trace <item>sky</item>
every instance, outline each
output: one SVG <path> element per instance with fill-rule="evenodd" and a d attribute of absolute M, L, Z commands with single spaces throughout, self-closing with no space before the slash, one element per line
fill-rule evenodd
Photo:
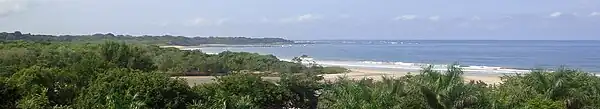
<path fill-rule="evenodd" d="M 218 36 L 282 37 L 292 39 L 386 39 L 427 40 L 600 40 L 600 0 L 0 0 L 0 31 L 5 32 L 20 31 L 24 33 L 45 34 L 84 34 L 105 33 L 139 35 Z"/>

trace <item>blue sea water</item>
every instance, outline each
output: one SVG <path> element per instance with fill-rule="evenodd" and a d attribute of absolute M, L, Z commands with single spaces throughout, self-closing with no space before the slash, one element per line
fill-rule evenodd
<path fill-rule="evenodd" d="M 255 52 L 263 54 L 272 54 L 280 58 L 287 59 L 302 55 L 308 55 L 317 60 L 323 63 L 335 65 L 362 66 L 366 67 L 407 68 L 419 64 L 425 64 L 444 65 L 456 62 L 462 65 L 471 66 L 472 69 L 498 69 L 498 67 L 523 69 L 530 68 L 556 68 L 562 66 L 592 72 L 600 72 L 600 41 L 517 41 L 495 40 L 412 40 L 330 40 L 324 41 L 315 40 L 311 41 L 298 41 L 301 42 L 311 42 L 317 44 L 307 44 L 285 45 L 274 47 L 217 47 L 201 48 L 202 52 L 215 53 L 227 50 L 232 51 L 238 51 Z"/>

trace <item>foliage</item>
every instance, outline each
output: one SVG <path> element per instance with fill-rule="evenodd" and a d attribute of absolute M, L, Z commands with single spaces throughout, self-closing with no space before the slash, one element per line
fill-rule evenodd
<path fill-rule="evenodd" d="M 22 99 L 18 101 L 18 108 L 29 109 L 38 109 L 49 108 L 51 104 L 49 99 L 46 94 L 47 90 L 42 89 L 39 91 L 41 91 L 40 93 L 32 94 L 28 95 Z M 34 89 L 40 89 L 39 87 L 35 87 Z"/>
<path fill-rule="evenodd" d="M 296 63 L 282 61 L 271 55 L 261 55 L 256 53 L 234 52 L 224 52 L 219 54 L 213 55 L 206 54 L 196 50 L 182 50 L 171 48 L 162 48 L 155 46 L 127 44 L 109 41 L 102 44 L 72 44 L 50 43 L 35 43 L 19 41 L 14 42 L 4 42 L 0 44 L 0 75 L 7 77 L 20 70 L 35 65 L 43 67 L 54 67 L 73 72 L 84 73 L 89 73 L 85 75 L 94 75 L 110 68 L 126 68 L 142 70 L 146 72 L 157 71 L 174 75 L 211 75 L 221 73 L 226 73 L 243 70 L 257 71 L 265 73 L 295 72 L 290 69 L 304 67 Z"/>
<path fill-rule="evenodd" d="M 387 109 L 420 109 L 424 108 L 437 109 L 565 109 L 594 109 L 600 106 L 600 78 L 592 74 L 581 71 L 563 68 L 551 70 L 536 70 L 530 73 L 502 76 L 502 83 L 490 84 L 479 81 L 464 81 L 462 69 L 450 65 L 446 71 L 434 71 L 429 67 L 425 68 L 418 74 L 395 78 L 351 80 L 346 78 L 341 78 L 335 81 L 323 80 L 322 74 L 347 72 L 347 69 L 339 67 L 323 67 L 303 56 L 296 58 L 291 62 L 282 61 L 274 56 L 242 52 L 225 52 L 217 54 L 206 54 L 197 50 L 182 50 L 171 48 L 163 48 L 156 46 L 107 41 L 101 44 L 64 43 L 60 41 L 90 40 L 96 37 L 120 39 L 113 35 L 97 35 L 90 39 L 78 38 L 28 35 L 29 34 L 15 33 L 2 33 L 5 39 L 27 39 L 27 41 L 0 41 L 0 95 L 1 99 L 0 108 L 4 109 L 23 108 L 29 109 L 50 108 L 188 108 L 198 109 L 227 108 L 260 109 L 300 108 L 313 109 L 319 108 L 348 109 L 378 108 Z M 191 87 L 184 81 L 171 75 L 220 75 L 211 83 L 202 84 Z M 280 77 L 278 81 L 263 80 L 264 75 Z"/>
<path fill-rule="evenodd" d="M 323 67 L 322 71 L 324 75 L 325 74 L 333 74 L 346 73 L 351 71 L 347 69 L 342 67 L 336 66 L 330 66 L 326 67 Z"/>
<path fill-rule="evenodd" d="M 195 37 L 173 36 L 168 35 L 158 36 L 150 36 L 146 35 L 142 36 L 118 35 L 115 35 L 111 33 L 104 34 L 82 35 L 63 35 L 59 36 L 47 35 L 42 35 L 24 34 L 18 31 L 12 33 L 0 32 L 0 40 L 5 40 L 9 41 L 18 40 L 23 40 L 37 42 L 57 42 L 80 43 L 84 42 L 87 43 L 101 43 L 108 40 L 113 41 L 117 41 L 129 43 L 148 44 L 169 45 L 173 45 L 192 46 L 204 44 L 290 44 L 295 42 L 287 40 L 280 38 L 257 38 L 235 37 Z"/>
<path fill-rule="evenodd" d="M 137 46 L 131 46 L 121 43 L 111 42 L 107 42 L 101 45 L 100 46 L 100 55 L 103 61 L 105 62 L 104 65 L 109 68 L 124 68 L 137 69 L 145 71 L 153 71 L 155 68 L 152 63 L 150 59 L 146 56 L 143 55 L 143 51 L 138 48 L 135 47 Z"/>
<path fill-rule="evenodd" d="M 537 97 L 527 100 L 525 107 L 527 109 L 561 109 L 565 107 L 563 103 L 559 101 L 554 101 L 546 98 L 540 97 Z"/>
<path fill-rule="evenodd" d="M 77 80 L 74 74 L 67 72 L 61 71 L 60 69 L 52 68 L 44 68 L 37 66 L 33 66 L 22 70 L 12 75 L 8 81 L 13 85 L 21 91 L 20 95 L 28 95 L 24 97 L 26 101 L 33 100 L 41 100 L 39 99 L 47 100 L 48 105 L 52 106 L 57 105 L 70 105 L 74 101 L 72 101 L 76 94 L 77 88 L 76 84 Z M 32 101 L 30 103 L 38 103 Z"/>
<path fill-rule="evenodd" d="M 17 100 L 21 99 L 21 94 L 19 94 L 19 90 L 16 88 L 7 83 L 6 78 L 0 77 L 0 98 L 2 98 L 2 101 L 0 101 L 0 108 L 5 109 L 9 109 L 16 108 L 17 104 Z"/>
<path fill-rule="evenodd" d="M 126 69 L 112 69 L 91 82 L 88 88 L 84 89 L 77 99 L 77 107 L 82 108 L 88 107 L 101 108 L 178 108 L 183 108 L 192 101 L 196 97 L 187 84 L 181 80 L 171 78 L 163 74 L 151 73 L 146 73 L 138 71 Z"/>
<path fill-rule="evenodd" d="M 459 109 L 472 107 L 473 105 L 477 104 L 478 99 L 476 95 L 479 90 L 475 90 L 477 89 L 469 85 L 477 85 L 472 82 L 466 85 L 463 81 L 465 80 L 462 77 L 463 72 L 459 68 L 455 67 L 457 65 L 449 65 L 447 72 L 443 73 L 437 71 L 433 71 L 431 66 L 424 69 L 419 76 L 416 77 L 419 79 L 415 83 L 419 85 L 420 92 L 421 91 L 426 103 L 429 108 L 438 109 L 452 109 L 459 108 Z"/>
<path fill-rule="evenodd" d="M 570 109 L 583 108 L 591 108 L 598 107 L 600 87 L 600 79 L 592 74 L 564 68 L 560 68 L 555 71 L 550 71 L 538 70 L 534 71 L 529 74 L 522 75 L 508 76 L 503 77 L 503 83 L 496 88 L 501 90 L 497 92 L 501 105 L 505 105 L 513 107 L 518 106 L 531 105 L 529 104 L 523 104 L 533 99 L 537 99 L 537 102 L 547 101 L 558 102 L 566 107 Z"/>
<path fill-rule="evenodd" d="M 197 107 L 208 108 L 247 108 L 251 107 L 256 108 L 268 108 L 272 109 L 279 108 L 288 107 L 287 104 L 290 98 L 289 93 L 285 88 L 279 86 L 273 82 L 263 80 L 260 76 L 252 74 L 240 72 L 241 73 L 235 73 L 227 76 L 219 77 L 215 79 L 216 83 L 212 84 L 207 84 L 196 86 L 195 85 L 194 89 L 201 97 L 200 105 L 196 104 Z"/>
<path fill-rule="evenodd" d="M 293 107 L 315 109 L 319 106 L 319 98 L 324 90 L 323 89 L 327 86 L 322 82 L 324 78 L 320 74 L 324 73 L 321 66 L 317 65 L 314 61 L 305 61 L 305 58 L 308 58 L 307 54 L 302 56 L 294 58 L 295 63 L 301 64 L 307 66 L 297 67 L 292 67 L 293 69 L 291 73 L 284 73 L 279 77 L 281 78 L 279 83 L 283 87 L 287 88 L 289 90 L 293 93 L 295 97 L 292 102 Z"/>
<path fill-rule="evenodd" d="M 350 80 L 341 76 L 336 82 L 332 82 L 330 86 L 328 86 L 323 96 L 320 106 L 324 108 L 341 109 L 391 109 L 414 108 L 419 108 L 419 102 L 414 102 L 413 96 L 408 96 L 411 95 L 418 94 L 416 91 L 407 90 L 409 86 L 407 84 L 406 79 L 399 79 L 384 77 L 381 81 L 377 81 L 372 79 L 364 79 L 356 81 Z"/>

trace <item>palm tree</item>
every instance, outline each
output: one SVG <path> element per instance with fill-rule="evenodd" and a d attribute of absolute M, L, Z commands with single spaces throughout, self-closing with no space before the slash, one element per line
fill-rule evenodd
<path fill-rule="evenodd" d="M 579 92 L 572 90 L 576 88 L 571 86 L 573 85 L 568 85 L 570 78 L 569 74 L 577 72 L 576 70 L 572 70 L 561 68 L 559 70 L 549 73 L 546 71 L 539 70 L 531 72 L 529 75 L 525 76 L 524 80 L 526 81 L 526 85 L 533 88 L 533 90 L 542 95 L 547 99 L 556 100 L 564 100 L 565 105 L 567 109 L 575 109 L 581 107 L 579 101 L 586 98 L 580 97 L 578 93 Z"/>
<path fill-rule="evenodd" d="M 478 99 L 473 92 L 475 92 L 475 90 L 467 86 L 464 82 L 462 77 L 463 71 L 454 64 L 449 66 L 446 72 L 442 73 L 438 71 L 434 71 L 431 66 L 426 68 L 422 71 L 419 79 L 417 84 L 419 88 L 425 99 L 425 101 L 428 107 L 434 109 L 462 109 L 468 107 L 475 104 L 477 99 Z"/>
<path fill-rule="evenodd" d="M 400 79 L 391 78 L 387 77 L 382 77 L 382 81 L 377 81 L 372 79 L 364 78 L 358 81 L 349 79 L 345 77 L 340 77 L 336 82 L 332 83 L 323 96 L 323 107 L 327 108 L 338 109 L 386 109 L 405 108 L 409 107 L 403 107 L 403 103 L 407 103 L 406 100 L 411 101 L 405 98 L 408 94 L 405 90 L 405 82 Z"/>

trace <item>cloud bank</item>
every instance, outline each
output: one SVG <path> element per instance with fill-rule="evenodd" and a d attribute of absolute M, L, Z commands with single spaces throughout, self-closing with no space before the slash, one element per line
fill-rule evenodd
<path fill-rule="evenodd" d="M 302 15 L 296 16 L 294 17 L 284 18 L 279 21 L 284 22 L 298 22 L 311 21 L 315 20 L 322 19 L 322 17 L 317 15 L 309 14 L 304 14 Z"/>
<path fill-rule="evenodd" d="M 0 17 L 3 17 L 8 16 L 12 14 L 20 12 L 26 9 L 27 6 L 28 8 L 29 0 L 0 0 Z"/>
<path fill-rule="evenodd" d="M 394 18 L 392 19 L 394 20 L 398 20 L 396 21 L 401 20 L 412 20 L 417 18 L 417 15 L 401 15 L 403 16 L 398 16 Z"/>

